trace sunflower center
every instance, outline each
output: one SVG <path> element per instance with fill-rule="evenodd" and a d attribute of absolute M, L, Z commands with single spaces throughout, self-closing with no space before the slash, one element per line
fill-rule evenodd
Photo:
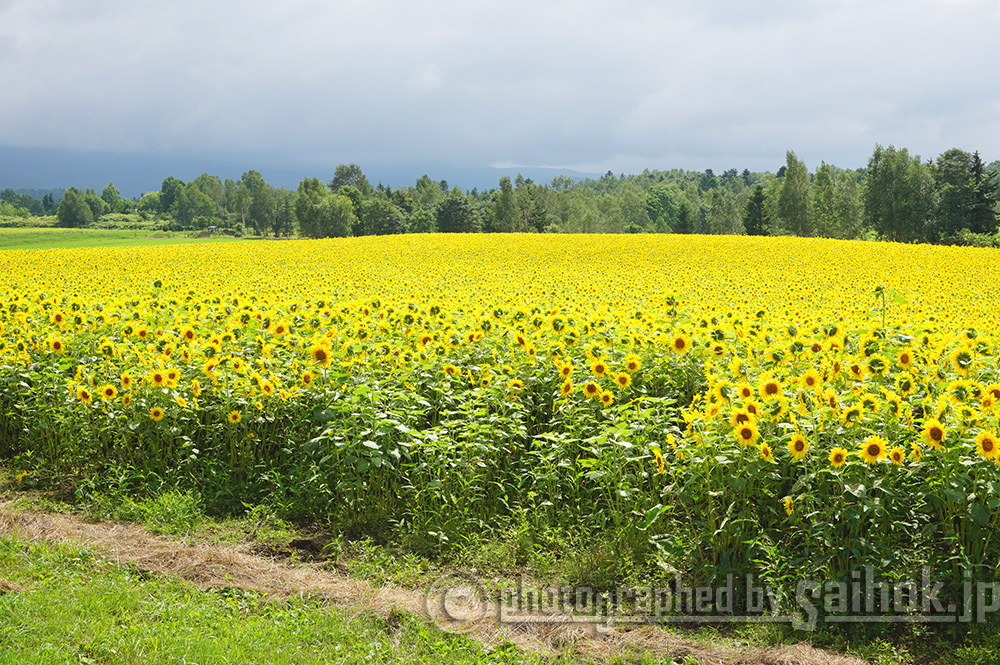
<path fill-rule="evenodd" d="M 867 447 L 867 452 L 870 457 L 878 457 L 881 451 L 880 446 L 876 444 L 872 444 Z"/>

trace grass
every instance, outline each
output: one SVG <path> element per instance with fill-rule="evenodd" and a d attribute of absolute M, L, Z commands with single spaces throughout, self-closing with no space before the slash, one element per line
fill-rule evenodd
<path fill-rule="evenodd" d="M 217 236 L 206 238 L 189 237 L 184 234 L 158 231 L 138 231 L 91 229 L 43 228 L 8 228 L 0 230 L 0 249 L 43 249 L 101 247 L 126 247 L 173 244 L 231 242 L 239 239 L 227 236 Z"/>
<path fill-rule="evenodd" d="M 83 548 L 32 544 L 0 536 L 0 572 L 14 589 L 0 594 L 0 663 L 48 663 L 57 662 L 104 663 L 187 662 L 210 663 L 234 662 L 253 663 L 419 663 L 435 661 L 454 663 L 534 663 L 542 660 L 504 645 L 492 649 L 459 635 L 447 633 L 415 617 L 396 612 L 384 616 L 336 609 L 317 599 L 304 598 L 276 601 L 257 593 L 230 589 L 204 591 L 180 580 L 146 574 L 133 568 L 118 566 Z"/>

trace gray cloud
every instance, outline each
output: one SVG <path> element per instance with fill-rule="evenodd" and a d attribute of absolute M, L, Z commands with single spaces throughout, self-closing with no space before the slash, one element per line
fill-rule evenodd
<path fill-rule="evenodd" d="M 790 147 L 814 167 L 821 159 L 843 166 L 863 165 L 876 142 L 905 146 L 927 157 L 954 146 L 980 150 L 988 159 L 1000 158 L 999 93 L 992 79 L 993 37 L 1000 25 L 1000 5 L 994 0 L 829 0 L 701 3 L 641 1 L 602 3 L 593 0 L 491 3 L 445 0 L 431 4 L 389 0 L 329 2 L 305 0 L 144 3 L 127 1 L 0 0 L 0 144 L 215 156 L 256 155 L 302 165 L 337 162 L 561 165 L 596 171 L 678 167 L 776 169 Z"/>

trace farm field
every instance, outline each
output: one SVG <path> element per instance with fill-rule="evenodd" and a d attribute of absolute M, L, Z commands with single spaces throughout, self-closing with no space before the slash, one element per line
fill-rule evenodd
<path fill-rule="evenodd" d="M 29 227 L 25 228 L 0 228 L 0 250 L 9 249 L 60 249 L 98 247 L 124 247 L 197 243 L 231 242 L 236 239 L 229 237 L 217 237 L 201 238 L 189 237 L 181 233 L 149 231 L 140 231 L 43 227 Z"/>
<path fill-rule="evenodd" d="M 608 585 L 682 573 L 693 582 L 714 583 L 732 573 L 753 575 L 792 594 L 800 579 L 844 580 L 869 566 L 891 579 L 917 579 L 926 565 L 947 581 L 945 593 L 957 593 L 966 574 L 988 581 L 997 576 L 996 508 L 1000 507 L 998 328 L 997 250 L 805 239 L 708 236 L 413 235 L 357 239 L 0 252 L 0 449 L 26 487 L 69 482 L 80 495 L 178 489 L 196 494 L 207 509 L 223 515 L 266 503 L 287 519 L 317 522 L 344 534 L 396 540 L 415 552 L 439 554 L 491 537 L 506 539 L 517 562 L 587 551 L 573 568 L 558 568 L 575 583 Z"/>

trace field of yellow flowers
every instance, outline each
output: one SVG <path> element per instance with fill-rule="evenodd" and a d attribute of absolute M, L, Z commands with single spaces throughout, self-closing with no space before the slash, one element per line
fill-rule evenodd
<path fill-rule="evenodd" d="M 779 585 L 806 574 L 837 578 L 870 564 L 903 576 L 921 565 L 985 576 L 996 575 L 1000 460 L 1000 293 L 996 250 L 806 239 L 709 236 L 406 236 L 355 239 L 0 252 L 0 454 L 13 461 L 25 483 L 68 479 L 99 484 L 109 477 L 193 487 L 219 512 L 268 501 L 289 515 L 321 520 L 350 533 L 404 534 L 428 548 L 447 547 L 467 534 L 521 523 L 538 532 L 595 533 L 640 564 L 657 558 L 704 578 L 752 569 Z"/>

